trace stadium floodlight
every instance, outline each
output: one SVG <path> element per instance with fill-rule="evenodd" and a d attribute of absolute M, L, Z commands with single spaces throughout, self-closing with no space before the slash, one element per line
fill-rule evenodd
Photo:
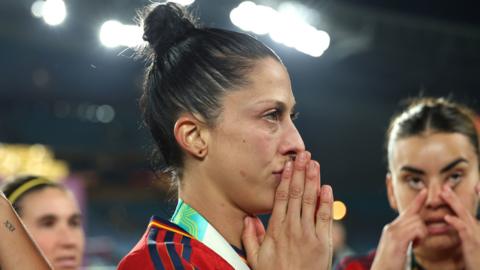
<path fill-rule="evenodd" d="M 193 4 L 195 0 L 170 0 L 167 2 L 174 2 L 183 6 L 187 6 Z"/>
<path fill-rule="evenodd" d="M 48 0 L 44 1 L 42 0 L 38 0 L 33 3 L 31 7 L 31 11 L 34 16 L 38 18 L 42 18 L 48 25 L 55 26 L 60 24 L 66 19 L 67 13 L 65 4 L 63 0 Z"/>
<path fill-rule="evenodd" d="M 127 25 L 123 24 L 118 21 L 114 20 L 110 20 L 103 23 L 100 29 L 99 33 L 99 37 L 102 44 L 107 47 L 112 48 L 120 46 L 133 47 L 141 44 L 144 42 L 142 38 L 143 31 L 140 26 L 132 25 Z"/>
<path fill-rule="evenodd" d="M 43 5 L 43 18 L 46 23 L 53 26 L 61 24 L 65 19 L 67 14 L 65 4 L 63 0 L 47 0 Z"/>
<path fill-rule="evenodd" d="M 317 57 L 321 56 L 330 44 L 330 37 L 327 32 L 317 29 L 304 20 L 303 16 L 304 10 L 296 5 L 291 4 L 286 5 L 282 5 L 278 11 L 270 7 L 256 4 L 250 1 L 244 1 L 231 11 L 230 16 L 232 23 L 243 30 L 255 33 L 260 35 L 269 34 L 273 40 L 286 46 L 294 48 L 299 51 L 312 56 Z"/>

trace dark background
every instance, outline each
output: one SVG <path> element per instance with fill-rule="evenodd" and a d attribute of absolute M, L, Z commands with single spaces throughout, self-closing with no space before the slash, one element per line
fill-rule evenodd
<path fill-rule="evenodd" d="M 314 26 L 329 32 L 332 40 L 330 47 L 322 57 L 314 58 L 276 43 L 266 36 L 258 37 L 281 56 L 290 72 L 300 115 L 297 125 L 314 157 L 321 162 L 322 182 L 333 185 L 335 196 L 347 204 L 348 213 L 344 221 L 348 229 L 350 245 L 358 251 L 365 251 L 375 246 L 383 225 L 395 217 L 386 200 L 384 183 L 385 165 L 383 154 L 384 133 L 401 100 L 419 95 L 450 96 L 480 111 L 480 18 L 477 5 L 459 1 L 433 1 L 327 0 L 321 1 L 302 1 L 305 5 L 317 11 L 320 19 Z M 149 1 L 106 0 L 100 1 L 66 0 L 68 16 L 63 24 L 53 27 L 32 16 L 29 9 L 34 0 L 1 0 L 0 6 L 0 143 L 46 144 L 54 150 L 57 158 L 69 162 L 72 173 L 81 175 L 86 182 L 88 201 L 87 227 L 89 235 L 106 235 L 118 241 L 117 257 L 130 248 L 142 232 L 149 217 L 152 213 L 169 216 L 172 204 L 165 198 L 171 198 L 163 184 L 154 179 L 149 171 L 150 142 L 146 131 L 142 128 L 137 104 L 142 78 L 143 62 L 131 58 L 132 52 L 123 48 L 109 49 L 99 44 L 98 33 L 101 23 L 109 18 L 132 24 L 137 9 Z M 193 6 L 204 25 L 240 30 L 230 23 L 229 13 L 240 1 L 198 0 Z M 110 104 L 115 110 L 115 119 L 107 124 L 91 122 L 82 116 L 88 105 Z M 282 1 L 254 1 L 275 7 Z"/>

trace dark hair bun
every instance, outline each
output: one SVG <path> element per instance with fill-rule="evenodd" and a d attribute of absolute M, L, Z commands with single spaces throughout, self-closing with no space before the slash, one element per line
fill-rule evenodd
<path fill-rule="evenodd" d="M 162 55 L 171 47 L 176 43 L 186 38 L 189 31 L 195 29 L 195 25 L 192 18 L 184 8 L 172 2 L 157 4 L 151 7 L 149 12 L 147 12 L 143 24 L 144 30 L 143 39 L 148 42 L 157 55 Z"/>

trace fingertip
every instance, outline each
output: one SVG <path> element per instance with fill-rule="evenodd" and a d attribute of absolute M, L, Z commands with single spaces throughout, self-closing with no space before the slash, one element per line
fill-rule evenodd
<path fill-rule="evenodd" d="M 321 198 L 322 202 L 329 203 L 333 202 L 333 191 L 330 185 L 325 185 L 321 186 Z"/>
<path fill-rule="evenodd" d="M 288 160 L 285 164 L 285 166 L 284 170 L 291 170 L 292 166 L 292 160 Z"/>
<path fill-rule="evenodd" d="M 452 221 L 452 216 L 448 214 L 444 216 L 444 220 L 448 223 L 450 223 L 451 219 Z"/>
<path fill-rule="evenodd" d="M 423 203 L 427 197 L 427 195 L 428 193 L 426 188 L 422 188 L 422 189 L 418 195 L 417 197 L 419 202 L 419 203 Z"/>
<path fill-rule="evenodd" d="M 249 227 L 251 222 L 249 215 L 248 217 L 247 215 L 244 219 L 244 225 L 245 227 Z"/>
<path fill-rule="evenodd" d="M 314 161 L 309 161 L 307 165 L 307 177 L 312 180 L 316 178 L 317 174 L 317 169 L 316 165 Z"/>

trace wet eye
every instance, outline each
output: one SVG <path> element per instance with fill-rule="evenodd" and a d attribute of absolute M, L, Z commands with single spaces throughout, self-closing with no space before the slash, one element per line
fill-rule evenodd
<path fill-rule="evenodd" d="M 420 190 L 425 187 L 425 185 L 423 181 L 420 177 L 414 176 L 409 176 L 411 177 L 407 177 L 407 182 L 410 187 L 416 190 Z"/>
<path fill-rule="evenodd" d="M 281 112 L 277 109 L 274 110 L 269 112 L 264 115 L 263 118 L 267 119 L 269 121 L 276 122 L 280 120 Z"/>

